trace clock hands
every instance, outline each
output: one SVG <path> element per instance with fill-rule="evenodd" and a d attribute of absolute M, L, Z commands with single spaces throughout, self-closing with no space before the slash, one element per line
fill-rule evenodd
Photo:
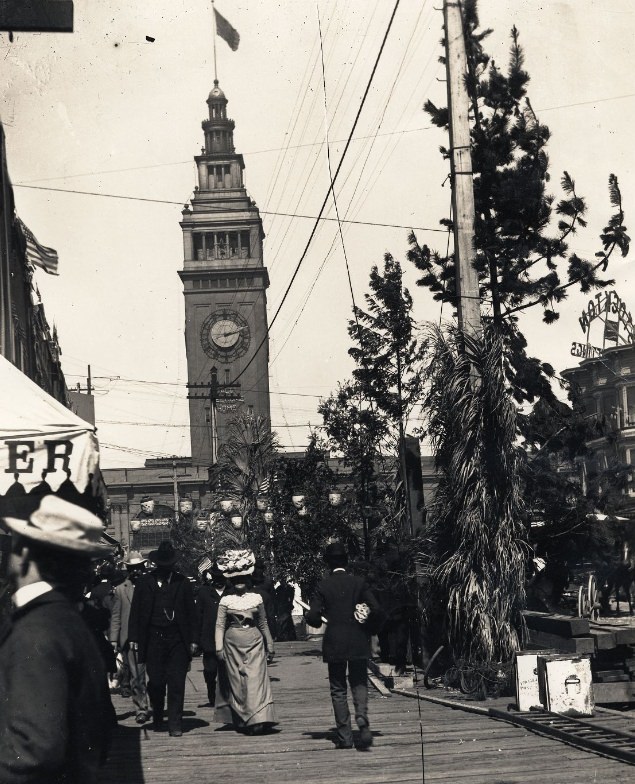
<path fill-rule="evenodd" d="M 248 328 L 246 327 L 248 326 L 241 326 L 243 327 L 238 327 L 237 329 L 227 332 L 221 333 L 221 337 L 227 337 L 232 336 L 238 334 Z"/>

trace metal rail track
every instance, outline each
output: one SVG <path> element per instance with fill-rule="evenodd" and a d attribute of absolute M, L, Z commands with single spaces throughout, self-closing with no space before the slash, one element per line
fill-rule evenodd
<path fill-rule="evenodd" d="M 516 724 L 555 738 L 575 746 L 623 761 L 635 765 L 635 734 L 613 730 L 602 725 L 580 719 L 540 710 L 525 712 L 506 711 L 490 708 L 489 713 L 492 717 Z"/>

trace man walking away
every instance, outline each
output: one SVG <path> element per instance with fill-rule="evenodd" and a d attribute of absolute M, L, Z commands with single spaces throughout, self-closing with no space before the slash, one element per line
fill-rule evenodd
<path fill-rule="evenodd" d="M 363 578 L 349 574 L 346 570 L 348 559 L 345 547 L 339 543 L 333 543 L 327 546 L 324 558 L 331 572 L 318 586 L 315 596 L 306 615 L 307 624 L 319 628 L 322 624 L 322 616 L 327 620 L 327 625 L 323 641 L 323 660 L 328 664 L 329 682 L 333 708 L 337 729 L 336 749 L 349 749 L 353 747 L 353 736 L 347 697 L 347 671 L 353 699 L 356 723 L 360 731 L 360 748 L 368 748 L 373 742 L 368 719 L 367 661 L 370 656 L 370 622 L 376 623 L 381 617 L 380 606 Z"/>
<path fill-rule="evenodd" d="M 145 664 L 139 663 L 137 651 L 131 649 L 129 642 L 129 621 L 135 585 L 140 577 L 144 574 L 146 561 L 139 552 L 131 551 L 125 563 L 127 574 L 126 580 L 114 589 L 114 597 L 110 624 L 109 637 L 115 653 L 120 650 L 123 660 L 121 682 L 129 685 L 131 694 L 136 710 L 136 723 L 143 724 L 149 717 L 149 707 L 146 683 L 146 671 Z"/>
<path fill-rule="evenodd" d="M 177 557 L 172 543 L 168 540 L 161 542 L 158 549 L 149 553 L 149 560 L 156 564 L 156 571 L 140 578 L 134 589 L 129 621 L 128 636 L 130 648 L 137 653 L 139 663 L 145 664 L 148 677 L 148 692 L 153 714 L 153 730 L 158 731 L 163 729 L 166 690 L 169 735 L 175 737 L 182 737 L 182 717 L 186 677 L 191 657 L 195 650 L 196 614 L 193 592 L 189 580 L 174 569 Z"/>
<path fill-rule="evenodd" d="M 9 578 L 13 592 L 14 615 L 0 634 L 0 782 L 6 784 L 96 784 L 100 764 L 104 761 L 114 721 L 103 662 L 94 639 L 76 608 L 90 574 L 90 559 L 105 552 L 99 542 L 103 527 L 100 520 L 90 512 L 53 495 L 44 497 L 29 519 L 5 518 L 4 523 L 12 533 L 12 547 L 9 562 Z"/>
<path fill-rule="evenodd" d="M 202 650 L 204 679 L 207 686 L 208 706 L 215 707 L 216 686 L 218 667 L 215 644 L 215 629 L 220 599 L 227 591 L 227 581 L 215 562 L 211 570 L 207 569 L 203 573 L 204 583 L 199 590 L 197 598 L 198 624 L 198 644 Z"/>

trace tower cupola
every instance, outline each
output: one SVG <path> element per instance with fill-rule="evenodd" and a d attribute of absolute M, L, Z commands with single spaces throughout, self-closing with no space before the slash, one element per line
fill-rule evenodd
<path fill-rule="evenodd" d="M 206 102 L 209 109 L 209 118 L 203 121 L 202 126 L 205 136 L 205 152 L 209 155 L 234 153 L 233 131 L 235 126 L 234 121 L 227 118 L 227 99 L 219 84 L 217 78 Z"/>

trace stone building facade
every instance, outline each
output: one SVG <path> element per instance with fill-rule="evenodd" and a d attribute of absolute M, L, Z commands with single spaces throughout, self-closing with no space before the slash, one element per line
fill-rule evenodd
<path fill-rule="evenodd" d="M 595 474 L 620 465 L 635 465 L 635 344 L 628 344 L 606 348 L 594 355 L 582 360 L 578 366 L 563 371 L 562 376 L 576 387 L 583 401 L 586 414 L 597 422 L 598 436 L 587 443 L 591 453 L 583 468 L 587 474 L 591 467 Z M 635 467 L 634 473 L 630 474 L 628 484 L 624 492 L 626 505 L 621 514 L 635 513 Z"/>
<path fill-rule="evenodd" d="M 183 267 L 179 272 L 185 300 L 185 331 L 190 419 L 191 456 L 147 460 L 143 468 L 103 469 L 111 505 L 109 532 L 126 546 L 146 552 L 156 547 L 167 531 L 167 522 L 181 504 L 191 505 L 193 517 L 207 506 L 209 470 L 226 438 L 228 421 L 240 411 L 270 418 L 268 366 L 269 354 L 266 306 L 267 271 L 263 264 L 263 228 L 258 208 L 247 192 L 243 183 L 244 157 L 234 149 L 234 122 L 227 117 L 227 99 L 216 80 L 207 100 L 208 116 L 202 123 L 204 146 L 195 159 L 199 180 L 190 203 L 183 210 L 181 224 L 184 250 Z M 154 505 L 153 513 L 145 513 L 142 508 Z"/>
<path fill-rule="evenodd" d="M 243 181 L 244 163 L 242 155 L 236 152 L 233 139 L 234 121 L 227 117 L 227 99 L 216 80 L 207 100 L 208 118 L 203 121 L 204 147 L 195 159 L 199 180 L 190 205 L 186 205 L 181 223 L 184 247 L 183 269 L 179 272 L 185 297 L 185 335 L 187 360 L 192 464 L 208 466 L 216 462 L 219 447 L 226 440 L 228 423 L 240 410 L 270 419 L 266 293 L 269 283 L 267 271 L 263 264 L 263 226 L 257 206 L 247 193 Z"/>

